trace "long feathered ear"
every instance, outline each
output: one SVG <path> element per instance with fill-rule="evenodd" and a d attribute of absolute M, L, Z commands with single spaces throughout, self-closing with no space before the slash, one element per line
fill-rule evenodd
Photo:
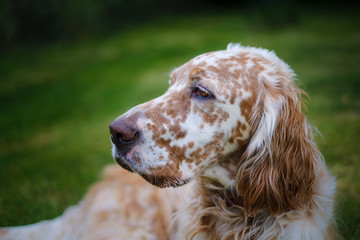
<path fill-rule="evenodd" d="M 301 96 L 303 92 L 293 84 L 294 75 L 288 66 L 278 59 L 277 63 L 272 66 L 272 72 L 258 74 L 258 96 L 252 110 L 251 121 L 251 126 L 253 130 L 252 136 L 240 163 L 237 175 L 237 191 L 242 196 L 245 211 L 250 214 L 267 207 L 273 215 L 289 210 L 297 209 L 311 201 L 312 186 L 315 178 L 314 169 L 318 152 L 312 141 L 311 129 L 307 123 L 301 109 L 302 105 Z"/>

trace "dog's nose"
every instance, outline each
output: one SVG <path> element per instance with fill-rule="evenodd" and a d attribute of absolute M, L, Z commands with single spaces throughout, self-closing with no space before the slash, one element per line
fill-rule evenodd
<path fill-rule="evenodd" d="M 118 119 L 111 123 L 109 127 L 111 135 L 111 139 L 114 144 L 118 147 L 131 144 L 135 142 L 139 139 L 140 132 L 139 131 L 135 126 L 134 128 L 134 124 L 125 120 Z"/>

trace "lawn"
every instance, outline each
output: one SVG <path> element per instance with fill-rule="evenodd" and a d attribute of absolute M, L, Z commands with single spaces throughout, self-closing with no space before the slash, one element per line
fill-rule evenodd
<path fill-rule="evenodd" d="M 302 12 L 297 25 L 270 28 L 262 23 L 253 24 L 252 17 L 233 13 L 204 14 L 163 18 L 140 24 L 113 34 L 86 39 L 62 42 L 36 48 L 21 48 L 0 57 L 0 226 L 29 224 L 39 220 L 53 218 L 61 214 L 67 206 L 77 203 L 85 193 L 91 184 L 98 180 L 103 166 L 112 162 L 108 126 L 111 121 L 131 107 L 161 94 L 166 90 L 169 72 L 175 67 L 201 53 L 225 48 L 228 42 L 240 42 L 247 45 L 272 49 L 294 69 L 302 86 L 310 95 L 308 114 L 310 122 L 318 128 L 320 133 L 317 137 L 318 144 L 332 173 L 336 176 L 338 184 L 337 205 L 336 213 L 340 232 L 346 239 L 360 239 L 360 156 L 359 152 L 360 132 L 360 18 L 350 13 L 308 13 Z"/>

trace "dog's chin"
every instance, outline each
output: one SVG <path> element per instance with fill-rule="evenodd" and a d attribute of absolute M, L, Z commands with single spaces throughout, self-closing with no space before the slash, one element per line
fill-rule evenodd
<path fill-rule="evenodd" d="M 173 188 L 184 185 L 185 184 L 187 183 L 192 179 L 182 180 L 175 177 L 169 176 L 163 176 L 143 174 L 138 174 L 141 176 L 147 181 L 153 185 L 154 185 L 161 188 L 173 187 Z"/>
<path fill-rule="evenodd" d="M 148 182 L 158 187 L 163 188 L 172 187 L 176 187 L 181 186 L 189 182 L 191 179 L 182 180 L 174 176 L 168 176 L 156 174 L 147 174 L 139 172 L 135 169 L 131 167 L 128 163 L 121 158 L 115 158 L 115 160 L 121 167 L 130 172 L 136 173 L 138 174 Z"/>

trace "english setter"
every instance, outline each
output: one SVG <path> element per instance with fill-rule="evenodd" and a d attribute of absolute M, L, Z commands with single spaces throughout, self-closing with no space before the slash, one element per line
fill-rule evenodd
<path fill-rule="evenodd" d="M 79 239 L 89 240 L 116 239 L 215 239 L 265 239 L 314 240 L 335 238 L 333 207 L 335 188 L 335 181 L 326 168 L 323 158 L 312 139 L 312 130 L 301 110 L 303 91 L 294 85 L 294 72 L 272 52 L 262 49 L 230 44 L 226 50 L 207 53 L 193 59 L 173 71 L 170 78 L 168 91 L 162 96 L 135 107 L 116 119 L 110 126 L 113 157 L 126 171 L 116 166 L 110 166 L 105 169 L 104 180 L 92 187 L 83 201 L 65 211 L 63 215 L 53 220 L 20 227 L 0 229 L 0 239 Z"/>

